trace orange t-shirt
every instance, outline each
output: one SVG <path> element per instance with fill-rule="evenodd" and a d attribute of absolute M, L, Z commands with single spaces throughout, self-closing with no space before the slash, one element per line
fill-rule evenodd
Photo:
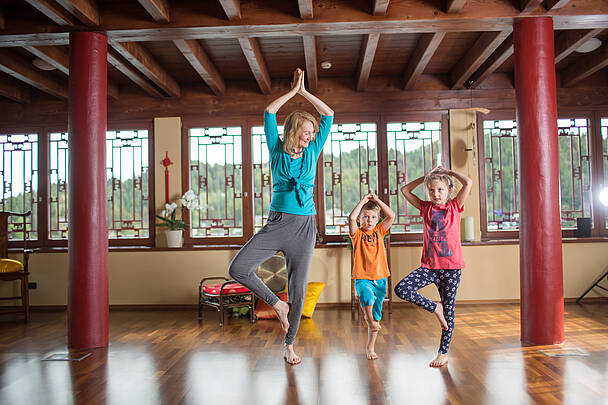
<path fill-rule="evenodd" d="M 376 280 L 388 277 L 390 273 L 388 268 L 384 240 L 387 231 L 380 222 L 371 231 L 364 231 L 359 227 L 354 235 L 350 235 L 353 246 L 353 254 L 354 262 L 352 274 L 352 279 L 361 279 Z"/>

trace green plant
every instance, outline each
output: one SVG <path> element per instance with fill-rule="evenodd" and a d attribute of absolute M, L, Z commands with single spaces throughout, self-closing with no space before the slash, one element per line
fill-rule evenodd
<path fill-rule="evenodd" d="M 165 204 L 165 208 L 160 215 L 155 216 L 162 222 L 158 222 L 156 226 L 162 227 L 166 227 L 170 230 L 185 230 L 184 215 L 184 209 L 192 210 L 201 208 L 198 198 L 192 190 L 188 190 L 182 197 L 178 199 L 179 205 L 175 202 Z M 181 208 L 181 218 L 178 219 L 176 215 L 178 208 Z"/>

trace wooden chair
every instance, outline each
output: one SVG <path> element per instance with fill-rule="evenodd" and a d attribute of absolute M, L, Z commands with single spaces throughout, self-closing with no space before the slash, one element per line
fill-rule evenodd
<path fill-rule="evenodd" d="M 351 250 L 351 315 L 354 320 L 355 314 L 356 312 L 358 320 L 363 312 L 362 311 L 357 293 L 356 294 L 354 279 L 352 279 L 352 274 L 354 262 L 353 253 Z M 392 315 L 392 278 L 390 274 L 387 280 L 387 293 L 383 301 L 382 311 L 384 312 L 388 306 L 389 319 Z M 390 243 L 390 234 L 387 234 L 384 240 L 386 251 L 387 262 L 389 270 L 392 275 L 391 268 Z"/>
<path fill-rule="evenodd" d="M 254 295 L 252 291 L 232 280 L 225 277 L 208 277 L 202 279 L 199 285 L 198 318 L 202 322 L 202 313 L 203 305 L 210 306 L 219 311 L 220 319 L 220 328 L 224 323 L 224 314 L 225 310 L 230 308 L 245 307 L 249 307 L 250 319 L 252 323 L 255 321 L 254 314 Z M 216 283 L 209 283 L 214 280 Z"/>
<path fill-rule="evenodd" d="M 21 300 L 22 306 L 4 306 L 0 307 L 0 313 L 8 313 L 23 312 L 25 320 L 29 320 L 29 300 L 28 279 L 29 273 L 28 268 L 29 254 L 31 251 L 27 249 L 27 225 L 26 221 L 28 216 L 31 215 L 31 211 L 24 213 L 18 213 L 3 211 L 0 214 L 0 281 L 11 281 L 20 280 L 21 284 L 20 292 L 19 296 L 0 297 L 0 300 Z M 22 230 L 24 235 L 23 244 L 23 260 L 22 262 L 8 258 L 8 223 L 11 216 L 23 217 L 23 226 Z"/>

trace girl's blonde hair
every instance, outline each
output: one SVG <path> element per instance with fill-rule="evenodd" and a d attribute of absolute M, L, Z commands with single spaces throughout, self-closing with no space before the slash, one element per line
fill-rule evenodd
<path fill-rule="evenodd" d="M 299 143 L 297 132 L 301 127 L 305 121 L 310 121 L 313 125 L 314 129 L 311 141 L 315 141 L 316 134 L 319 130 L 317 119 L 307 112 L 296 110 L 289 114 L 286 119 L 284 125 L 283 150 L 287 153 L 291 153 L 298 147 Z"/>
<path fill-rule="evenodd" d="M 448 201 L 451 200 L 455 192 L 453 180 L 451 176 L 443 173 L 432 172 L 434 173 L 429 173 L 425 175 L 424 182 L 425 187 L 428 191 L 432 181 L 437 180 L 442 182 L 446 184 L 448 188 L 449 192 L 448 197 Z"/>

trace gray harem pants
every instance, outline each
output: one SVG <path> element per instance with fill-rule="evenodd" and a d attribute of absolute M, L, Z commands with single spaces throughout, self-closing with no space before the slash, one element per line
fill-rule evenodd
<path fill-rule="evenodd" d="M 290 307 L 288 318 L 290 326 L 285 338 L 285 344 L 293 344 L 298 330 L 306 292 L 309 268 L 316 240 L 316 227 L 314 215 L 306 216 L 270 211 L 266 225 L 247 242 L 231 262 L 228 272 L 231 277 L 254 292 L 256 296 L 272 306 L 277 303 L 279 299 L 257 276 L 254 272 L 260 264 L 279 251 L 283 252 L 286 261 L 288 282 L 288 300 Z"/>

